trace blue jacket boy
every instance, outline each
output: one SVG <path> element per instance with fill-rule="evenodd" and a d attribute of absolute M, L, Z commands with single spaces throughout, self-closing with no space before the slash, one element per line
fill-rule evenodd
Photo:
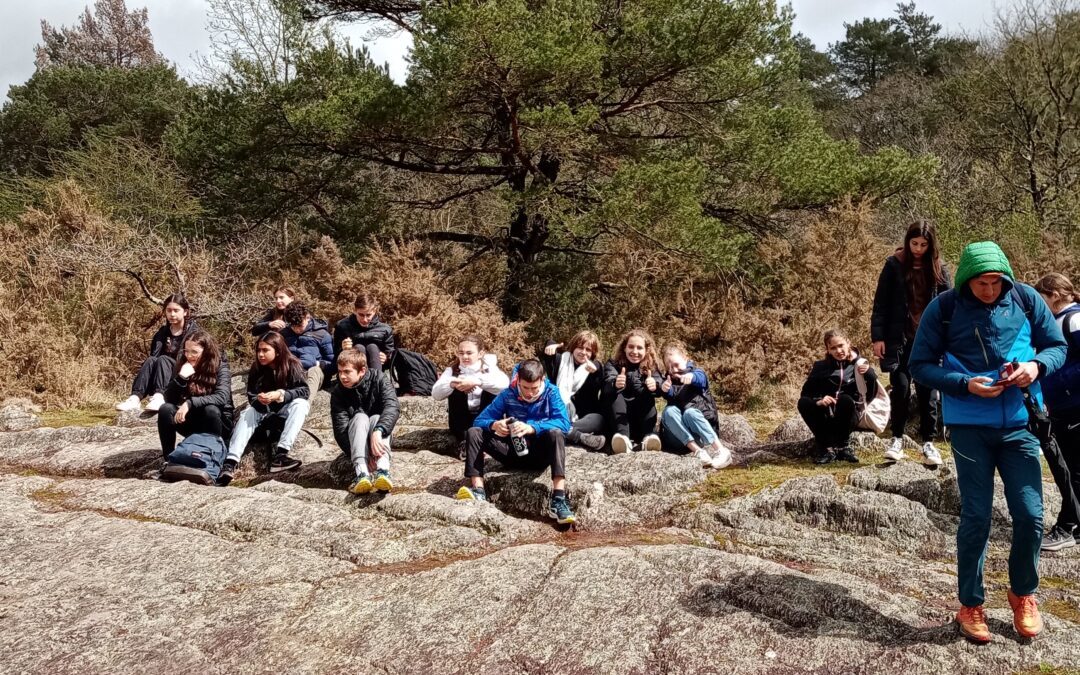
<path fill-rule="evenodd" d="M 571 424 L 568 411 L 557 388 L 545 375 L 543 390 L 538 399 L 530 404 L 520 397 L 518 388 L 517 367 L 514 368 L 509 387 L 501 392 L 478 416 L 472 425 L 486 430 L 496 421 L 505 417 L 512 417 L 533 427 L 538 436 L 551 429 L 556 429 L 565 434 L 571 430 Z"/>
<path fill-rule="evenodd" d="M 336 370 L 333 347 L 333 340 L 327 329 L 327 324 L 319 319 L 311 318 L 302 333 L 298 334 L 288 326 L 281 334 L 293 355 L 300 361 L 305 371 L 318 364 L 327 376 L 332 375 Z"/>

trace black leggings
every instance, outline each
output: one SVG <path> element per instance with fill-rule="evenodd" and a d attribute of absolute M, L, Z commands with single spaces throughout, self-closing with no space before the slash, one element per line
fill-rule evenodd
<path fill-rule="evenodd" d="M 640 442 L 646 435 L 654 433 L 656 428 L 657 414 L 655 399 L 650 395 L 643 394 L 631 399 L 626 399 L 620 392 L 615 398 L 611 405 L 607 422 L 608 429 L 627 436 L 634 442 Z"/>
<path fill-rule="evenodd" d="M 513 449 L 508 437 L 499 437 L 490 429 L 471 427 L 466 435 L 467 453 L 465 468 L 465 474 L 467 478 L 484 476 L 485 452 L 508 468 L 516 468 L 542 470 L 550 465 L 552 478 L 565 476 L 565 444 L 563 432 L 556 430 L 549 430 L 538 434 L 525 437 L 529 452 L 525 457 L 519 457 Z"/>
<path fill-rule="evenodd" d="M 858 414 L 855 400 L 846 394 L 841 394 L 835 406 L 820 406 L 810 398 L 799 398 L 798 411 L 812 432 L 818 449 L 847 447 L 850 442 L 850 436 L 858 421 Z"/>
<path fill-rule="evenodd" d="M 911 386 L 913 382 L 908 366 L 908 359 L 912 343 L 905 343 L 900 352 L 897 369 L 890 373 L 890 380 L 892 387 L 890 394 L 891 406 L 890 426 L 894 438 L 902 438 L 910 415 L 909 406 Z M 932 400 L 932 389 L 914 381 L 917 405 L 920 421 L 919 432 L 923 442 L 931 442 L 936 434 L 937 415 Z"/>
<path fill-rule="evenodd" d="M 175 360 L 175 356 L 150 356 L 142 364 L 132 386 L 131 393 L 140 398 L 145 398 L 157 393 L 164 393 L 173 375 Z"/>
<path fill-rule="evenodd" d="M 464 441 L 468 431 L 473 425 L 476 418 L 484 408 L 480 407 L 475 411 L 470 411 L 463 405 L 464 411 L 457 410 L 452 405 L 449 409 L 448 420 L 448 425 L 449 429 L 459 443 Z"/>
<path fill-rule="evenodd" d="M 185 437 L 197 433 L 208 433 L 220 436 L 227 442 L 231 435 L 232 427 L 232 419 L 226 420 L 221 409 L 215 405 L 209 405 L 189 410 L 184 422 L 180 424 L 174 423 L 174 416 L 178 407 L 171 403 L 164 403 L 158 412 L 157 423 L 163 457 L 167 457 L 175 448 L 177 432 Z"/>
<path fill-rule="evenodd" d="M 1062 504 L 1056 524 L 1066 529 L 1080 526 L 1080 504 L 1078 500 L 1080 496 L 1080 409 L 1051 417 L 1051 426 L 1061 454 L 1055 458 L 1044 446 L 1044 454 L 1062 498 Z"/>

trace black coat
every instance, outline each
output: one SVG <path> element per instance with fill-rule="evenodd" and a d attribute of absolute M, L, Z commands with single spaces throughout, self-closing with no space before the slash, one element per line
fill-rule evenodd
<path fill-rule="evenodd" d="M 354 348 L 358 347 L 362 348 L 370 344 L 376 345 L 380 351 L 387 355 L 388 364 L 394 355 L 395 343 L 392 327 L 384 323 L 376 316 L 368 326 L 361 326 L 357 320 L 355 314 L 350 314 L 336 324 L 333 336 L 333 347 L 335 358 L 341 353 L 342 349 L 341 345 L 345 338 L 351 338 Z"/>
<path fill-rule="evenodd" d="M 178 373 L 172 378 L 164 394 L 165 401 L 178 406 L 187 400 L 191 410 L 211 405 L 215 405 L 222 411 L 224 419 L 231 420 L 233 412 L 233 403 L 231 391 L 231 375 L 226 355 L 222 353 L 220 359 L 215 387 L 211 393 L 200 396 L 191 396 L 189 392 L 189 380 L 182 378 Z"/>
<path fill-rule="evenodd" d="M 273 331 L 269 324 L 275 320 L 283 319 L 283 312 L 279 312 L 276 308 L 270 308 L 259 321 L 255 322 L 250 331 L 252 336 L 259 337 Z"/>
<path fill-rule="evenodd" d="M 375 428 L 381 431 L 384 439 L 390 438 L 399 416 L 399 401 L 388 376 L 369 369 L 354 388 L 348 388 L 338 383 L 331 394 L 331 416 L 335 439 L 340 447 L 347 452 L 351 452 L 348 430 L 351 419 L 358 413 L 380 416 Z"/>
<path fill-rule="evenodd" d="M 576 416 L 580 418 L 588 414 L 601 412 L 600 402 L 603 389 L 604 373 L 604 367 L 599 361 L 594 359 L 593 363 L 596 368 L 595 372 L 589 374 L 579 390 L 571 396 Z M 562 363 L 562 356 L 564 352 L 558 351 L 553 356 L 548 356 L 541 350 L 538 356 L 542 363 L 549 379 L 556 387 L 558 374 Z M 557 344 L 549 341 L 548 345 Z"/>
<path fill-rule="evenodd" d="M 247 386 L 247 396 L 249 403 L 253 408 L 262 413 L 282 414 L 285 407 L 295 399 L 309 399 L 309 388 L 306 382 L 305 373 L 298 362 L 296 367 L 289 371 L 285 387 L 280 387 L 270 368 L 260 367 L 256 364 L 249 372 Z M 266 405 L 259 402 L 257 398 L 258 394 L 274 391 L 282 388 L 284 392 L 283 400 Z"/>
<path fill-rule="evenodd" d="M 806 398 L 816 402 L 827 395 L 835 397 L 839 394 L 845 394 L 858 401 L 859 394 L 855 376 L 855 364 L 859 357 L 856 353 L 851 360 L 839 362 L 830 355 L 825 358 L 814 363 L 809 375 L 802 388 L 801 398 Z M 871 368 L 864 376 L 867 387 L 867 400 L 871 399 L 877 394 L 877 373 Z"/>
<path fill-rule="evenodd" d="M 882 360 L 882 369 L 889 370 L 894 369 L 899 359 L 899 352 L 904 344 L 908 320 L 907 287 L 903 264 L 896 255 L 891 255 L 886 261 L 879 278 L 874 300 L 871 318 L 871 338 L 873 342 L 882 341 L 886 344 L 885 356 Z M 951 287 L 949 272 L 943 262 L 942 267 L 943 282 L 935 285 L 931 291 L 931 299 Z"/>
<path fill-rule="evenodd" d="M 625 399 L 632 400 L 641 397 L 651 397 L 656 398 L 662 396 L 661 386 L 663 378 L 659 372 L 654 370 L 652 375 L 657 384 L 655 392 L 650 392 L 645 383 L 648 375 L 641 372 L 639 365 L 631 364 L 626 364 L 626 386 L 622 391 L 615 388 L 615 380 L 623 368 L 612 360 L 608 360 L 604 367 L 603 398 L 608 405 L 616 399 L 617 395 L 621 393 Z"/>
<path fill-rule="evenodd" d="M 173 336 L 168 323 L 161 326 L 151 339 L 150 357 L 169 356 L 175 358 L 183 348 L 183 344 L 187 337 L 199 328 L 193 318 L 185 322 L 184 332 L 179 336 Z"/>

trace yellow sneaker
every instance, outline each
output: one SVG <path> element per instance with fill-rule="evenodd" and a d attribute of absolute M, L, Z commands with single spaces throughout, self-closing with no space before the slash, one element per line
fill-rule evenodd
<path fill-rule="evenodd" d="M 350 492 L 358 495 L 367 494 L 371 492 L 373 488 L 373 484 L 369 475 L 367 474 L 363 474 L 355 479 L 349 488 Z"/>
<path fill-rule="evenodd" d="M 387 493 L 391 491 L 393 487 L 389 472 L 381 470 L 376 473 L 376 477 L 374 483 L 374 489 L 379 492 Z"/>
<path fill-rule="evenodd" d="M 1041 632 L 1044 625 L 1037 607 L 1037 603 L 1033 594 L 1020 596 L 1015 595 L 1010 589 L 1007 594 L 1008 600 L 1014 615 L 1014 627 L 1023 638 L 1033 638 Z"/>
<path fill-rule="evenodd" d="M 456 493 L 455 498 L 459 500 L 466 500 L 487 501 L 486 494 L 482 488 L 470 488 L 466 486 L 462 486 Z"/>
<path fill-rule="evenodd" d="M 986 620 L 985 612 L 983 606 L 981 605 L 974 607 L 962 606 L 957 615 L 956 620 L 959 625 L 961 634 L 973 641 L 979 643 L 988 643 L 991 639 L 991 635 Z"/>

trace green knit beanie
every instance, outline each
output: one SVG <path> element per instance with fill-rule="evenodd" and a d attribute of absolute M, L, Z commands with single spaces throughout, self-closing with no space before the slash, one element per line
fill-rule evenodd
<path fill-rule="evenodd" d="M 1002 273 L 1013 279 L 1013 270 L 1005 254 L 996 243 L 989 241 L 970 243 L 963 251 L 956 271 L 954 285 L 958 289 L 975 277 L 992 272 Z"/>

